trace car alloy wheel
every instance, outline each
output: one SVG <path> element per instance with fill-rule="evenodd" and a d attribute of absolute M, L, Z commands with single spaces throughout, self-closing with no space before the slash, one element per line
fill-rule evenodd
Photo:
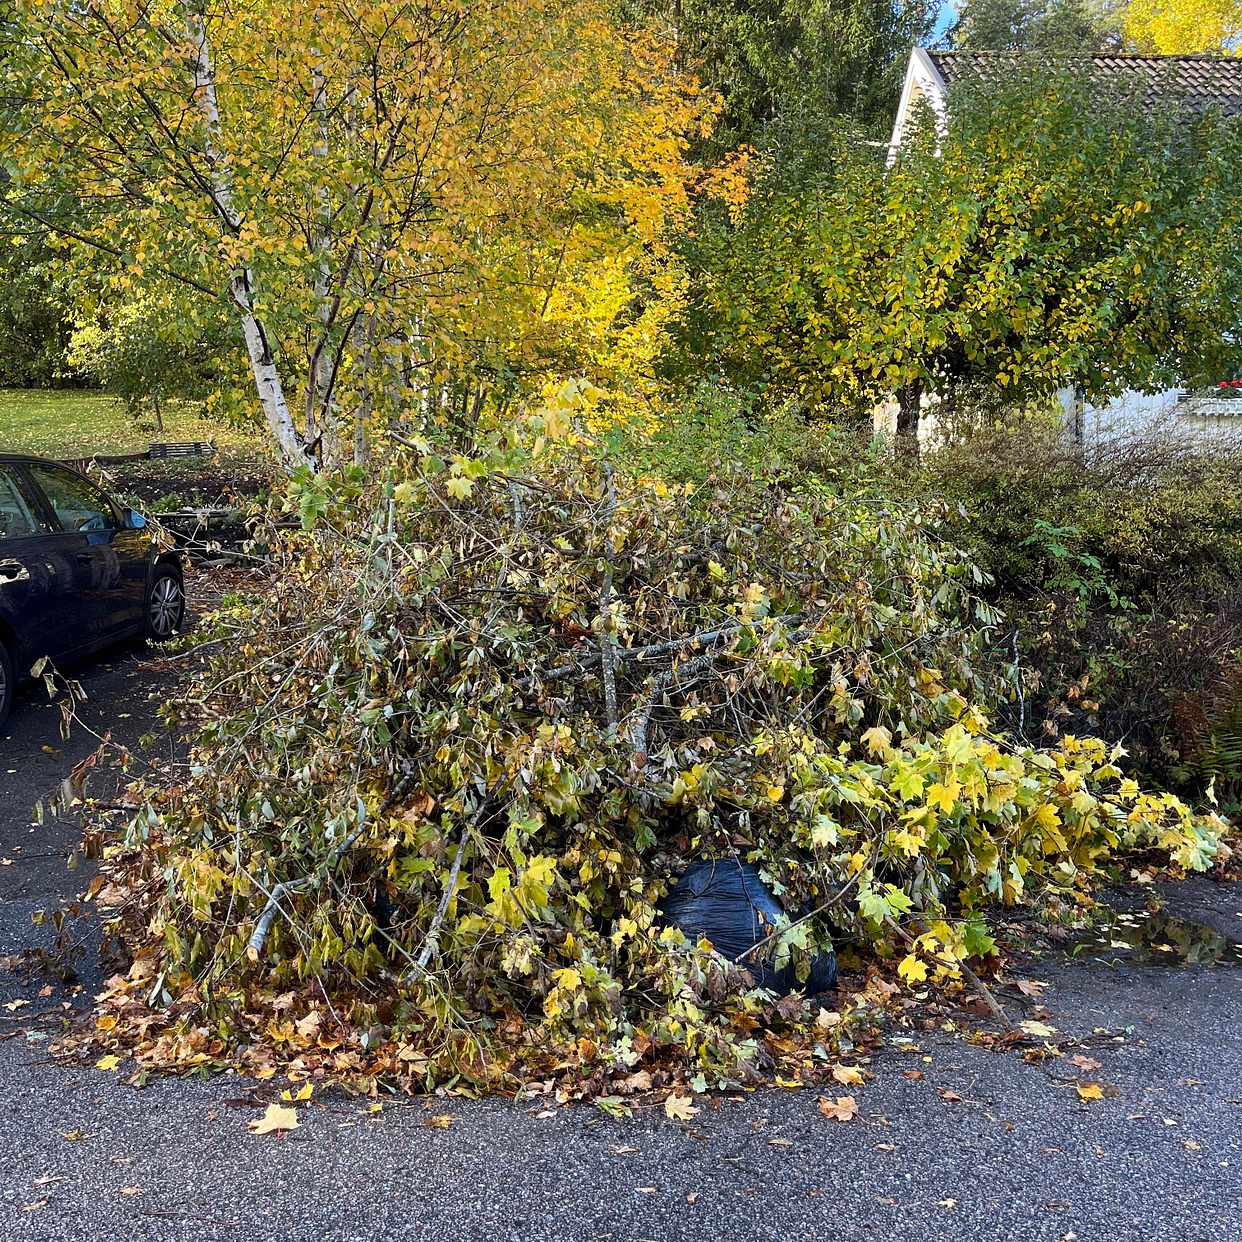
<path fill-rule="evenodd" d="M 163 574 L 157 578 L 152 588 L 148 608 L 148 620 L 151 633 L 156 639 L 164 639 L 172 636 L 180 625 L 184 606 L 184 594 L 180 580 L 174 574 Z"/>

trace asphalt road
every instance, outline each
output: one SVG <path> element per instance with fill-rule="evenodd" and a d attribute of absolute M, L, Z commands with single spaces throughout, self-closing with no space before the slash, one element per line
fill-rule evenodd
<path fill-rule="evenodd" d="M 11 955 L 30 947 L 50 944 L 50 931 L 32 927 L 31 915 L 79 892 L 92 874 L 91 866 L 77 854 L 82 839 L 76 819 L 47 816 L 37 823 L 36 802 L 47 803 L 74 766 L 94 752 L 106 736 L 142 755 L 138 742 L 145 734 L 155 735 L 155 745 L 168 749 L 171 740 L 156 718 L 157 706 L 175 685 L 160 654 L 139 641 L 110 648 L 92 661 L 65 670 L 67 675 L 77 680 L 86 696 L 67 741 L 60 735 L 61 710 L 40 685 L 28 684 L 19 689 L 10 719 L 0 729 L 0 955 Z M 100 799 L 117 799 L 126 778 L 114 767 L 102 765 L 88 776 L 87 792 Z M 84 959 L 85 978 L 94 980 L 90 959 Z"/>
<path fill-rule="evenodd" d="M 1022 973 L 1050 984 L 1044 998 L 1060 1038 L 1082 1037 L 1108 1095 L 1092 1103 L 1078 1099 L 1068 1057 L 1038 1064 L 972 1046 L 954 1032 L 918 1033 L 916 1043 L 891 1042 L 872 1067 L 876 1079 L 855 1091 L 861 1114 L 846 1125 L 822 1117 L 812 1091 L 770 1090 L 711 1102 L 686 1126 L 655 1113 L 620 1122 L 582 1106 L 540 1117 L 543 1106 L 502 1101 L 389 1102 L 376 1117 L 360 1102 L 332 1096 L 302 1106 L 300 1128 L 284 1137 L 250 1135 L 246 1123 L 264 1111 L 253 1085 L 235 1077 L 157 1081 L 138 1091 L 106 1071 L 49 1064 L 43 1032 L 23 1030 L 23 1013 L 60 1000 L 38 998 L 39 979 L 0 978 L 3 995 L 33 1000 L 23 1011 L 0 1012 L 0 1168 L 0 1237 L 7 1239 L 315 1239 L 522 1239 L 526 1242 L 713 1242 L 717 1239 L 867 1239 L 1023 1242 L 1143 1239 L 1195 1242 L 1242 1240 L 1242 968 L 1121 965 L 1059 956 L 1022 965 Z M 3 744 L 0 848 L 14 863 L 0 869 L 0 913 L 7 949 L 30 940 L 29 909 L 73 888 L 77 876 L 62 867 L 72 836 L 64 826 L 30 830 L 29 806 L 88 745 L 80 738 L 60 753 L 53 714 L 29 699 L 14 717 Z M 131 740 L 151 727 L 149 694 L 168 684 L 140 649 L 83 672 L 97 715 Z M 1175 910 L 1242 940 L 1242 887 L 1199 880 L 1166 891 Z M 433 1113 L 455 1118 L 446 1130 L 427 1126 Z"/>

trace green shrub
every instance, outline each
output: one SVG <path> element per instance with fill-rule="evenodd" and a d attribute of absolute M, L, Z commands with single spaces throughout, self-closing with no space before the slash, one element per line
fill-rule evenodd
<path fill-rule="evenodd" d="M 1142 767 L 1157 777 L 1191 781 L 1202 787 L 1200 745 L 1210 736 L 1222 689 L 1242 665 L 1242 496 L 1235 483 L 1242 474 L 1242 454 L 1217 451 L 1211 455 L 1150 445 L 1119 447 L 1087 465 L 1055 443 L 1029 434 L 983 438 L 932 454 L 900 488 L 943 497 L 950 502 L 952 535 L 994 580 L 987 597 L 1006 615 L 1016 636 L 1028 694 L 1021 699 L 1025 719 L 1008 718 L 1043 737 L 1087 729 L 1122 740 Z"/>

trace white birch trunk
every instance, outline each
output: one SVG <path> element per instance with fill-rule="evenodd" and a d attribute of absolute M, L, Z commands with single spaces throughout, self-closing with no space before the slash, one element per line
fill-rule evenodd
<path fill-rule="evenodd" d="M 332 352 L 328 338 L 328 328 L 332 315 L 330 294 L 331 284 L 330 245 L 331 202 L 327 184 L 324 180 L 315 191 L 316 239 L 316 272 L 313 292 L 321 329 L 312 374 L 309 378 L 307 398 L 307 439 L 313 441 L 317 433 L 320 437 L 322 460 L 332 462 L 339 452 L 339 431 L 331 396 L 332 382 Z M 312 70 L 312 111 L 315 117 L 316 134 L 311 153 L 319 161 L 326 160 L 329 148 L 326 82 L 322 66 L 316 62 Z"/>
<path fill-rule="evenodd" d="M 262 323 L 255 313 L 252 274 L 248 269 L 236 268 L 229 275 L 229 291 L 240 313 L 244 337 L 258 396 L 271 432 L 288 466 L 310 464 L 288 406 L 282 383 Z M 213 198 L 216 210 L 225 225 L 235 231 L 241 223 L 235 204 L 232 171 L 220 143 L 220 117 L 205 20 L 200 12 L 189 11 L 186 19 L 188 36 L 193 52 L 194 98 L 206 122 L 205 152 L 210 169 Z"/>

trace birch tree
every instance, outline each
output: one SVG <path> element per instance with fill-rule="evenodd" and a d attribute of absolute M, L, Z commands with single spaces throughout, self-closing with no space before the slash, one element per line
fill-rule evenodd
<path fill-rule="evenodd" d="M 388 420 L 466 420 L 502 389 L 525 391 L 583 372 L 621 393 L 644 375 L 679 288 L 663 236 L 688 205 L 694 170 L 685 155 L 687 137 L 711 124 L 711 104 L 654 36 L 617 27 L 604 0 L 482 0 L 467 7 L 449 0 L 315 0 L 302 5 L 261 1 L 241 7 L 187 0 L 92 0 L 84 5 L 18 0 L 13 38 L 0 55 L 0 93 L 19 104 L 0 113 L 0 142 L 10 154 L 13 180 L 2 207 L 10 216 L 59 236 L 67 255 L 119 299 L 147 292 L 224 301 L 244 343 L 251 396 L 285 465 L 313 469 L 365 451 L 368 425 Z"/>

